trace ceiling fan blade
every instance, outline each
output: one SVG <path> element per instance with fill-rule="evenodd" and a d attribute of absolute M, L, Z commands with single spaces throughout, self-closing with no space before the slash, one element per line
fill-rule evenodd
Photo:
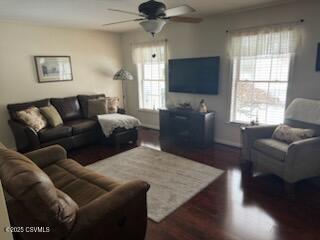
<path fill-rule="evenodd" d="M 177 16 L 175 17 L 170 17 L 170 21 L 175 22 L 191 23 L 198 23 L 202 22 L 203 19 L 202 18 L 186 17 L 181 17 Z"/>
<path fill-rule="evenodd" d="M 168 9 L 165 11 L 166 15 L 166 17 L 172 17 L 186 14 L 191 13 L 197 11 L 191 7 L 187 5 L 183 5 L 178 7 L 177 7 L 169 9 Z"/>
<path fill-rule="evenodd" d="M 132 12 L 123 10 L 115 9 L 107 9 L 110 11 L 119 12 L 132 15 L 139 16 L 145 16 L 143 14 L 139 13 Z"/>
<path fill-rule="evenodd" d="M 141 21 L 145 19 L 143 18 L 139 18 L 141 19 L 134 19 L 121 21 L 112 23 L 103 24 L 102 26 L 110 26 L 111 25 L 124 23 L 128 22 Z"/>

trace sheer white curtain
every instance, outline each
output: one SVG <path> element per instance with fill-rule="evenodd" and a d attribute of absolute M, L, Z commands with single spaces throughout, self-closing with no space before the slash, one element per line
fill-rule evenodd
<path fill-rule="evenodd" d="M 288 83 L 290 75 L 290 68 L 299 43 L 300 36 L 299 29 L 297 24 L 285 24 L 281 25 L 276 25 L 259 28 L 246 29 L 230 32 L 229 49 L 229 54 L 232 64 L 232 76 L 233 84 L 232 88 L 231 111 L 230 120 L 234 122 L 243 122 L 258 121 L 261 123 L 272 124 L 281 122 L 283 119 L 285 108 Z"/>
<path fill-rule="evenodd" d="M 298 44 L 299 44 L 300 34 L 298 30 L 298 24 L 284 24 L 282 25 L 278 25 L 268 26 L 257 28 L 245 29 L 237 31 L 232 31 L 230 34 L 230 38 L 229 53 L 231 57 L 258 56 L 264 55 L 285 54 L 294 54 L 296 51 Z"/>
<path fill-rule="evenodd" d="M 167 56 L 166 48 L 167 40 L 153 40 L 155 41 L 151 41 L 139 43 L 135 43 L 132 45 L 133 55 L 132 53 L 133 58 L 133 62 L 136 64 L 147 63 L 151 63 L 162 62 L 166 61 L 167 57 L 166 54 Z M 155 57 L 153 57 L 153 54 L 155 54 Z"/>
<path fill-rule="evenodd" d="M 166 72 L 167 50 L 167 40 L 159 40 L 153 41 L 133 44 L 132 52 L 133 60 L 137 67 L 139 82 L 139 105 L 140 109 L 155 110 L 165 107 L 165 88 Z"/>

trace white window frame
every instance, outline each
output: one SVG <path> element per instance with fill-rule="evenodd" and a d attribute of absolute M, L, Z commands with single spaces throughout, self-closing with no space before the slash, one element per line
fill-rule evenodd
<path fill-rule="evenodd" d="M 243 121 L 236 119 L 237 101 L 236 97 L 237 93 L 238 85 L 240 82 L 251 83 L 263 83 L 268 84 L 268 94 L 269 92 L 270 84 L 275 83 L 280 83 L 287 84 L 285 97 L 284 108 L 286 107 L 287 98 L 289 86 L 289 82 L 291 77 L 292 67 L 294 58 L 291 54 L 287 54 L 288 55 L 287 57 L 289 61 L 288 68 L 288 77 L 286 81 L 261 80 L 257 81 L 253 80 L 241 80 L 240 77 L 241 58 L 236 58 L 232 60 L 231 69 L 232 67 L 232 84 L 231 101 L 230 122 L 243 124 L 247 124 L 251 121 L 256 121 L 256 119 L 254 118 L 247 122 L 248 121 Z M 269 123 L 258 118 L 259 122 L 265 124 L 272 124 L 274 123 Z M 233 68 L 237 68 L 236 70 Z M 237 74 L 237 76 L 233 75 Z M 267 107 L 268 109 L 268 104 Z M 266 116 L 267 118 L 267 113 Z"/>
<path fill-rule="evenodd" d="M 287 84 L 286 88 L 285 101 L 283 106 L 285 111 L 287 97 L 288 99 L 288 91 L 290 88 L 290 80 L 292 76 L 293 65 L 294 61 L 295 54 L 291 52 L 289 53 L 282 53 L 287 56 L 289 61 L 288 68 L 288 77 L 286 81 L 280 80 L 282 81 L 275 81 L 271 79 L 258 81 L 259 80 L 251 80 L 245 81 L 240 79 L 240 64 L 242 56 L 231 56 L 230 63 L 230 75 L 232 87 L 231 86 L 230 96 L 229 121 L 230 123 L 247 124 L 251 121 L 256 119 L 249 120 L 249 122 L 240 120 L 236 118 L 237 110 L 236 106 L 237 102 L 237 97 L 236 99 L 237 91 L 237 85 L 241 82 L 264 83 L 268 83 L 268 93 L 269 91 L 270 83 L 285 83 Z M 294 45 L 298 46 L 299 39 L 299 35 L 297 30 L 297 39 Z M 273 56 L 277 57 L 277 55 L 281 56 L 282 54 L 274 54 L 275 55 L 271 55 L 271 61 L 273 61 Z M 267 125 L 272 123 L 262 121 L 262 123 Z M 262 55 L 254 55 L 250 57 L 258 57 Z M 233 42 L 230 40 L 229 45 Z M 242 58 L 249 57 L 250 56 L 245 56 Z M 255 31 L 259 31 L 256 28 Z M 259 119 L 259 120 L 261 124 L 261 119 Z M 232 47 L 231 45 L 229 51 Z M 237 74 L 237 76 L 234 75 Z M 266 112 L 267 114 L 267 109 Z"/>
<path fill-rule="evenodd" d="M 163 62 L 164 66 L 164 79 L 146 79 L 145 76 L 144 69 L 144 65 L 150 65 L 148 64 L 143 64 L 141 63 L 137 64 L 138 73 L 139 87 L 139 110 L 146 111 L 158 112 L 159 110 L 160 109 L 152 108 L 146 108 L 144 105 L 145 96 L 144 91 L 144 86 L 145 82 L 158 82 L 158 84 L 161 82 L 163 82 L 165 89 L 165 94 L 163 99 L 162 100 L 164 101 L 163 106 L 160 106 L 160 108 L 163 107 L 163 109 L 166 105 L 166 81 L 167 83 L 166 76 L 166 64 L 167 63 Z M 161 97 L 160 88 L 157 90 L 159 91 L 159 95 L 150 94 L 149 96 L 154 96 L 159 97 L 159 102 L 161 102 Z"/>
<path fill-rule="evenodd" d="M 156 42 L 158 48 L 159 47 L 164 47 L 165 56 L 163 60 L 164 61 L 159 62 L 159 64 L 164 64 L 164 79 L 145 79 L 145 74 L 144 69 L 144 65 L 157 64 L 157 62 L 151 63 L 150 62 L 144 63 L 141 61 L 136 61 L 136 66 L 138 77 L 138 91 L 139 107 L 139 111 L 155 112 L 159 112 L 159 108 L 148 108 L 144 105 L 145 101 L 144 87 L 144 83 L 147 81 L 163 82 L 164 86 L 164 96 L 162 100 L 161 101 L 161 96 L 160 87 L 158 88 L 159 94 L 160 95 L 152 95 L 152 94 L 149 96 L 157 96 L 159 97 L 159 101 L 160 103 L 163 99 L 163 105 L 159 107 L 161 108 L 166 106 L 167 84 L 167 42 L 165 39 L 164 41 L 160 41 Z M 151 42 L 147 42 L 139 44 L 136 44 L 140 47 L 144 48 L 153 47 L 153 41 Z M 158 43 L 161 42 L 160 44 Z"/>

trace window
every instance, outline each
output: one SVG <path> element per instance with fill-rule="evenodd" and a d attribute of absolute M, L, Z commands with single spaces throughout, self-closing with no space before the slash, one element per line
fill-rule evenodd
<path fill-rule="evenodd" d="M 166 51 L 166 41 L 152 41 L 152 42 L 136 44 L 133 47 L 133 58 L 137 68 L 139 83 L 139 108 L 142 109 L 153 110 L 157 110 L 165 107 L 166 85 L 166 58 L 167 60 Z"/>
<path fill-rule="evenodd" d="M 296 26 L 282 26 L 272 27 L 249 31 L 237 32 L 232 33 L 230 43 L 230 53 L 232 64 L 232 81 L 233 79 L 231 106 L 231 121 L 247 123 L 252 121 L 256 121 L 266 124 L 276 124 L 283 121 L 286 102 L 287 90 L 290 73 L 290 66 L 297 46 L 298 36 Z"/>

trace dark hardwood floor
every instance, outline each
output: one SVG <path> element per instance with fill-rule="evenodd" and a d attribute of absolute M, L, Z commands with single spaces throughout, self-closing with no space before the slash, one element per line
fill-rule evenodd
<path fill-rule="evenodd" d="M 239 149 L 217 144 L 205 150 L 193 148 L 189 146 L 179 146 L 167 143 L 160 143 L 158 131 L 146 129 L 139 129 L 139 139 L 137 145 L 142 145 L 172 153 L 181 156 L 221 169 L 225 170 L 224 174 L 212 183 L 205 189 L 158 224 L 149 219 L 146 240 L 252 240 L 320 240 L 320 189 L 307 180 L 297 184 L 296 196 L 294 200 L 289 200 L 284 193 L 281 179 L 268 175 L 257 175 L 249 181 L 242 177 L 239 165 Z M 86 165 L 134 147 L 130 146 L 125 147 L 119 151 L 115 151 L 112 147 L 102 146 L 91 146 L 86 148 L 70 152 L 68 156 Z"/>

